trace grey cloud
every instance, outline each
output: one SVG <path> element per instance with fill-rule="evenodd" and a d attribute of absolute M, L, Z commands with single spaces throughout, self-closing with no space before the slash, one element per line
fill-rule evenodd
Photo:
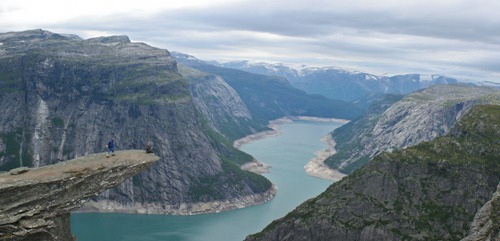
<path fill-rule="evenodd" d="M 165 17 L 169 15 L 175 18 L 182 18 L 193 23 L 202 23 L 201 27 L 210 26 L 220 29 L 242 29 L 261 32 L 269 32 L 292 36 L 319 36 L 328 35 L 341 29 L 348 28 L 363 30 L 377 31 L 389 34 L 404 34 L 439 38 L 462 39 L 466 41 L 482 41 L 500 44 L 500 18 L 488 14 L 497 14 L 493 12 L 467 14 L 466 10 L 449 9 L 427 10 L 425 14 L 421 8 L 413 11 L 409 9 L 397 10 L 399 9 L 372 10 L 363 7 L 358 10 L 326 9 L 317 8 L 310 10 L 306 9 L 302 10 L 285 6 L 265 11 L 258 1 L 254 4 L 232 5 L 210 9 L 204 9 L 188 10 L 181 13 L 165 13 Z"/>
<path fill-rule="evenodd" d="M 95 30 L 109 32 L 113 34 L 128 34 L 132 40 L 145 42 L 151 45 L 178 51 L 187 50 L 194 55 L 201 53 L 212 59 L 234 57 L 245 58 L 242 54 L 243 50 L 255 49 L 274 57 L 278 61 L 303 61 L 317 62 L 312 55 L 332 61 L 329 65 L 335 65 L 335 61 L 352 67 L 378 69 L 383 72 L 419 71 L 440 71 L 452 73 L 460 73 L 478 71 L 475 76 L 489 76 L 487 70 L 497 76 L 500 72 L 499 59 L 491 56 L 500 56 L 500 15 L 491 10 L 465 9 L 455 7 L 432 9 L 421 8 L 412 9 L 357 7 L 338 6 L 327 1 L 317 4 L 312 8 L 305 8 L 308 3 L 289 2 L 268 6 L 259 0 L 222 6 L 217 6 L 202 8 L 164 11 L 151 16 L 137 17 L 117 15 L 85 19 L 76 19 L 52 26 L 59 29 L 62 24 L 71 33 L 78 31 Z M 452 53 L 463 55 L 468 52 L 479 52 L 487 54 L 461 60 L 453 59 Z M 272 34 L 278 36 L 279 40 L 268 39 L 258 34 Z M 464 8 L 472 5 L 463 0 Z M 494 2 L 492 9 L 500 5 Z"/>
<path fill-rule="evenodd" d="M 165 11 L 143 19 L 131 19 L 127 20 L 126 16 L 117 16 L 107 19 L 99 19 L 94 26 L 102 25 L 107 28 L 111 27 L 117 30 L 132 31 L 138 31 L 150 28 L 163 28 L 167 31 L 189 29 L 203 31 L 219 31 L 240 30 L 279 34 L 287 36 L 299 37 L 318 38 L 351 29 L 359 31 L 374 31 L 389 34 L 405 34 L 409 35 L 483 42 L 500 44 L 500 18 L 492 16 L 476 15 L 460 15 L 460 13 L 453 13 L 454 9 L 449 12 L 436 11 L 423 14 L 417 9 L 413 11 L 392 9 L 380 10 L 372 10 L 364 8 L 342 11 L 342 9 L 317 8 L 300 10 L 295 7 L 290 8 L 286 5 L 269 9 L 259 1 L 254 3 L 235 4 L 210 8 L 188 9 L 181 11 Z"/>

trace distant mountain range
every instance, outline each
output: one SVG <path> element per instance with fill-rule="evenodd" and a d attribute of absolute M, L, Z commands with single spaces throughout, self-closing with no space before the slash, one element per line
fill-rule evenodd
<path fill-rule="evenodd" d="M 411 93 L 417 90 L 424 89 L 435 84 L 461 84 L 473 86 L 487 86 L 500 88 L 500 83 L 493 82 L 488 80 L 473 82 L 467 82 L 458 80 L 458 79 L 437 74 L 430 75 L 414 73 L 415 74 L 402 74 L 390 76 L 386 76 L 376 75 L 364 72 L 334 67 L 313 67 L 302 65 L 296 66 L 279 63 L 256 62 L 245 60 L 226 62 L 222 62 L 210 60 L 200 60 L 193 56 L 178 52 L 172 51 L 172 55 L 181 62 L 188 62 L 197 65 L 208 65 L 230 69 L 240 70 L 251 73 L 284 78 L 294 87 L 304 91 L 309 94 L 319 94 L 331 99 L 336 99 L 354 103 L 359 107 L 366 108 L 373 102 L 379 100 L 385 94 L 406 94 Z"/>
<path fill-rule="evenodd" d="M 361 106 L 367 106 L 372 101 L 382 94 L 405 94 L 437 84 L 455 84 L 460 82 L 456 79 L 440 75 L 409 74 L 389 76 L 379 76 L 362 72 L 333 67 L 291 67 L 284 64 L 274 64 L 261 62 L 241 61 L 235 61 L 223 63 L 213 61 L 209 63 L 222 67 L 238 69 L 254 73 L 286 78 L 295 87 L 311 94 L 319 94 L 329 98 L 343 100 L 349 102 L 357 103 Z M 486 82 L 480 85 L 493 85 L 493 82 Z"/>

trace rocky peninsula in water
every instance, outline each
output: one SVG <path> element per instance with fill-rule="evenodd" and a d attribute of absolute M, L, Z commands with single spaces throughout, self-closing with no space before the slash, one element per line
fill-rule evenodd
<path fill-rule="evenodd" d="M 304 167 L 306 173 L 312 176 L 334 181 L 338 181 L 347 175 L 338 171 L 327 166 L 324 162 L 327 158 L 335 154 L 336 152 L 335 147 L 336 143 L 333 139 L 331 134 L 327 134 L 320 140 L 328 145 L 325 149 L 315 152 L 315 157 L 310 160 Z"/>

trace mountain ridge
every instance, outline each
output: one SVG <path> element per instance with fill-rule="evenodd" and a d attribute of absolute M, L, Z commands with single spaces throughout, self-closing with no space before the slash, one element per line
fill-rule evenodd
<path fill-rule="evenodd" d="M 326 159 L 325 163 L 332 168 L 347 174 L 360 167 L 370 159 L 382 152 L 400 149 L 447 134 L 455 124 L 469 109 L 478 104 L 500 104 L 500 90 L 492 87 L 478 87 L 459 85 L 434 85 L 426 89 L 404 96 L 391 96 L 380 102 L 375 102 L 367 114 L 363 117 L 337 129 L 331 134 L 336 143 L 336 154 Z"/>
<path fill-rule="evenodd" d="M 401 74 L 390 76 L 372 74 L 359 71 L 335 67 L 321 67 L 295 66 L 291 67 L 281 63 L 273 63 L 242 61 L 232 61 L 223 63 L 215 62 L 216 66 L 238 69 L 254 73 L 284 77 L 295 87 L 311 94 L 320 94 L 326 97 L 356 103 L 361 107 L 365 107 L 372 102 L 371 98 L 385 94 L 407 94 L 420 89 L 426 88 L 434 84 L 455 84 L 460 82 L 456 79 L 436 74 L 425 75 L 421 74 Z"/>

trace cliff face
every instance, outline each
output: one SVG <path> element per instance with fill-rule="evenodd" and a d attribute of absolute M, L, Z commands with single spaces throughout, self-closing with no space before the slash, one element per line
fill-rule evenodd
<path fill-rule="evenodd" d="M 457 121 L 472 107 L 481 103 L 489 103 L 500 104 L 500 92 L 497 88 L 463 86 L 459 85 L 434 85 L 422 91 L 411 94 L 400 100 L 396 97 L 391 97 L 392 101 L 386 99 L 386 103 L 375 103 L 377 107 L 362 118 L 335 130 L 332 135 L 337 144 L 336 147 L 337 153 L 325 161 L 330 167 L 345 173 L 349 173 L 365 164 L 369 160 L 381 152 L 400 149 L 447 134 L 454 126 Z"/>
<path fill-rule="evenodd" d="M 147 154 L 143 151 L 121 151 L 111 158 L 106 158 L 104 154 L 96 154 L 78 158 L 65 162 L 38 168 L 28 169 L 28 172 L 16 175 L 8 173 L 0 174 L 0 239 L 9 241 L 26 240 L 50 241 L 59 240 L 64 241 L 73 240 L 70 230 L 69 218 L 70 212 L 82 206 L 89 198 L 97 195 L 105 190 L 113 187 L 121 183 L 128 178 L 139 173 L 156 162 L 159 158 L 151 154 Z"/>
<path fill-rule="evenodd" d="M 147 141 L 154 142 L 155 152 L 161 159 L 154 167 L 100 196 L 92 205 L 93 210 L 136 212 L 171 213 L 191 213 L 190 206 L 197 203 L 237 200 L 246 197 L 263 196 L 253 202 L 238 203 L 242 206 L 254 204 L 270 198 L 271 183 L 262 177 L 241 171 L 232 158 L 237 158 L 233 150 L 217 148 L 225 145 L 217 134 L 206 124 L 204 116 L 198 111 L 190 91 L 190 85 L 178 72 L 176 63 L 167 50 L 158 49 L 142 43 L 131 43 L 126 36 L 104 37 L 86 40 L 56 34 L 41 30 L 35 30 L 17 33 L 0 34 L 0 107 L 3 111 L 0 121 L 0 167 L 5 170 L 18 166 L 41 166 L 105 150 L 104 146 L 112 136 L 116 137 L 117 149 L 142 149 Z M 202 212 L 224 210 L 223 205 L 214 209 L 203 209 Z M 214 183 L 212 188 L 205 187 Z"/>
<path fill-rule="evenodd" d="M 207 120 L 209 126 L 225 137 L 230 141 L 253 133 L 264 128 L 253 120 L 252 116 L 247 107 L 235 90 L 224 81 L 221 77 L 201 72 L 183 65 L 179 65 L 179 70 L 182 75 L 190 81 L 190 89 L 193 100 L 197 108 Z"/>
<path fill-rule="evenodd" d="M 498 159 L 500 152 L 498 140 L 500 133 L 500 105 L 492 106 L 477 106 L 464 116 L 448 135 L 403 150 L 378 155 L 364 166 L 330 187 L 316 198 L 310 199 L 282 218 L 273 222 L 261 232 L 248 237 L 247 240 L 412 240 L 457 240 L 466 236 L 475 214 L 486 201 L 490 200 L 500 181 Z"/>

